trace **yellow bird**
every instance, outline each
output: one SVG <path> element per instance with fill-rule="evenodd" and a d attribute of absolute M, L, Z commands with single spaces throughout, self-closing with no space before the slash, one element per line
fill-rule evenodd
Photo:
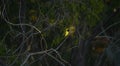
<path fill-rule="evenodd" d="M 68 28 L 66 28 L 65 33 L 65 37 L 71 35 L 73 35 L 75 31 L 75 26 L 71 26 Z"/>

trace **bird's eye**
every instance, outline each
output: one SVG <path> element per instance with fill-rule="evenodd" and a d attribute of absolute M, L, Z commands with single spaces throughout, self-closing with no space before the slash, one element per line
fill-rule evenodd
<path fill-rule="evenodd" d="M 69 31 L 69 30 L 70 29 L 66 30 Z"/>

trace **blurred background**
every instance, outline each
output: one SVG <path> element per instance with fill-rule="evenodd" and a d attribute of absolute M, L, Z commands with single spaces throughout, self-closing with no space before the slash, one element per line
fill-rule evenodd
<path fill-rule="evenodd" d="M 120 0 L 0 0 L 0 66 L 120 66 L 120 13 Z"/>

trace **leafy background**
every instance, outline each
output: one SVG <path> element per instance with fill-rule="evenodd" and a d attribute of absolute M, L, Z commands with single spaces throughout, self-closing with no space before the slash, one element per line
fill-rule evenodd
<path fill-rule="evenodd" d="M 0 64 L 4 66 L 57 66 L 118 66 L 120 65 L 119 61 L 120 47 L 119 43 L 120 43 L 119 39 L 120 37 L 120 22 L 119 16 L 120 18 L 120 1 L 118 0 L 1 0 L 0 3 L 1 3 L 0 8 Z M 72 25 L 75 29 L 72 34 L 69 32 L 72 32 L 70 28 Z M 94 47 L 92 42 L 94 42 L 98 40 L 100 45 L 100 47 L 96 42 L 95 45 Z M 95 53 L 92 48 L 98 48 L 96 47 L 101 48 L 100 50 L 94 49 L 96 51 Z M 66 30 L 67 28 L 68 30 L 68 36 L 65 36 Z M 108 46 L 104 47 L 104 43 L 105 42 L 107 42 L 107 45 Z M 99 38 L 103 37 L 102 39 L 107 38 L 107 40 L 102 40 Z M 109 38 L 110 42 L 108 42 L 107 41 Z M 100 36 L 97 39 L 96 36 Z M 101 51 L 103 53 L 96 52 Z"/>

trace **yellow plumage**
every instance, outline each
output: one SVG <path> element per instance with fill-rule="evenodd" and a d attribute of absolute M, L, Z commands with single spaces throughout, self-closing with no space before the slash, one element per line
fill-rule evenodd
<path fill-rule="evenodd" d="M 68 30 L 70 29 L 66 28 L 65 35 L 65 37 L 69 35 L 69 31 Z"/>

